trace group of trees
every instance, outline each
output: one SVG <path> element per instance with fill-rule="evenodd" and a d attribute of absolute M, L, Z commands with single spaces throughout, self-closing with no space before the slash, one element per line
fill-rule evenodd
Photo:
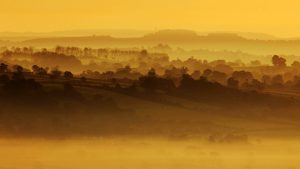
<path fill-rule="evenodd" d="M 77 76 L 86 81 L 86 78 L 100 79 L 113 82 L 112 83 L 122 82 L 129 83 L 134 83 L 134 81 L 139 80 L 140 86 L 148 89 L 155 88 L 164 90 L 168 89 L 172 89 L 181 85 L 182 80 L 188 76 L 195 80 L 204 79 L 207 81 L 231 88 L 246 90 L 262 90 L 266 88 L 287 87 L 300 87 L 300 80 L 299 76 L 295 76 L 291 81 L 285 81 L 283 76 L 279 74 L 271 75 L 264 75 L 259 79 L 254 76 L 252 72 L 242 70 L 233 72 L 229 74 L 221 71 L 206 69 L 202 72 L 199 69 L 189 74 L 189 69 L 186 67 L 179 68 L 173 67 L 166 69 L 164 74 L 162 75 L 157 74 L 156 70 L 152 68 L 145 76 L 129 66 L 126 66 L 115 71 L 100 72 L 94 71 L 85 71 Z M 10 73 L 13 78 L 23 78 L 23 73 L 47 78 L 56 79 L 62 77 L 69 80 L 75 77 L 71 71 L 62 71 L 57 68 L 59 67 L 52 68 L 51 70 L 47 67 L 43 67 L 36 65 L 32 66 L 31 70 L 25 69 L 21 66 L 17 65 L 10 66 L 4 63 L 0 64 L 0 73 L 2 73 L 1 81 L 5 81 Z"/>
<path fill-rule="evenodd" d="M 138 72 L 134 69 L 129 66 L 124 66 L 126 67 L 119 68 L 115 71 L 106 71 L 101 73 L 98 71 L 87 70 L 82 72 L 80 75 L 81 77 L 85 77 L 95 79 L 111 80 L 112 79 L 130 79 L 135 80 L 139 78 L 142 74 Z"/>
<path fill-rule="evenodd" d="M 113 49 L 101 48 L 97 49 L 91 48 L 85 47 L 87 48 L 72 47 L 68 47 L 58 46 L 55 48 L 55 52 L 60 54 L 71 55 L 78 57 L 89 57 L 91 58 L 96 57 L 105 58 L 110 57 L 127 56 L 138 55 L 140 54 L 140 50 L 128 49 L 129 50 Z"/>
<path fill-rule="evenodd" d="M 146 50 L 132 49 L 108 49 L 104 48 L 100 49 L 69 47 L 58 46 L 52 51 L 48 49 L 35 50 L 31 48 L 22 48 L 2 49 L 0 54 L 3 60 L 9 63 L 15 63 L 22 66 L 17 67 L 9 66 L 6 64 L 0 64 L 0 73 L 10 72 L 14 72 L 20 76 L 22 72 L 28 72 L 29 70 L 22 67 L 31 67 L 33 75 L 48 76 L 54 79 L 62 76 L 68 79 L 72 79 L 74 70 L 80 70 L 75 73 L 81 72 L 80 77 L 106 80 L 119 79 L 128 79 L 128 81 L 133 81 L 141 78 L 143 75 L 148 74 L 150 69 L 155 70 L 156 76 L 165 79 L 172 80 L 175 86 L 179 85 L 183 75 L 189 74 L 193 79 L 197 80 L 204 77 L 209 81 L 215 83 L 215 82 L 228 87 L 249 90 L 261 90 L 270 87 L 292 87 L 299 86 L 300 62 L 296 61 L 291 64 L 291 66 L 287 65 L 287 60 L 283 57 L 276 55 L 272 57 L 271 66 L 261 65 L 259 61 L 254 61 L 248 66 L 235 62 L 228 62 L 224 60 L 218 60 L 210 61 L 198 59 L 191 57 L 185 60 L 170 60 L 166 54 L 152 53 Z M 81 64 L 80 56 L 88 56 L 97 57 L 90 64 L 86 65 Z M 29 57 L 30 62 L 24 61 L 20 62 L 18 58 L 25 58 Z M 156 47 L 168 50 L 170 48 L 162 44 Z M 72 70 L 64 72 L 58 69 L 57 66 L 63 70 Z"/>
<path fill-rule="evenodd" d="M 53 67 L 58 66 L 63 69 L 68 69 L 72 66 L 72 71 L 81 71 L 85 68 L 79 59 L 72 55 L 67 55 L 49 51 L 47 49 L 43 49 L 39 50 L 36 51 L 31 48 L 22 48 L 24 49 L 18 48 L 14 48 L 12 49 L 8 49 L 0 53 L 1 59 L 6 62 L 21 65 L 25 67 L 29 67 L 32 65 L 37 65 L 45 67 Z"/>
<path fill-rule="evenodd" d="M 50 70 L 48 67 L 41 67 L 37 65 L 33 65 L 31 68 L 31 70 L 23 68 L 22 66 L 18 65 L 9 65 L 4 63 L 0 63 L 0 80 L 1 82 L 5 82 L 11 77 L 14 79 L 24 79 L 26 75 L 31 77 L 32 75 L 46 78 L 48 77 L 52 79 L 56 79 L 60 77 L 63 77 L 68 80 L 72 79 L 74 76 L 72 72 L 70 71 L 64 71 L 64 72 L 58 69 L 58 67 L 56 67 Z"/>
<path fill-rule="evenodd" d="M 229 106 L 233 106 L 233 104 L 255 104 L 259 105 L 262 104 L 273 105 L 273 101 L 265 95 L 258 92 L 248 91 L 242 91 L 238 89 L 238 84 L 237 80 L 229 79 L 229 81 L 233 80 L 236 84 L 232 82 L 233 86 L 224 86 L 217 82 L 210 81 L 205 77 L 201 75 L 199 79 L 194 79 L 191 75 L 187 74 L 183 74 L 177 86 L 172 79 L 171 79 L 160 76 L 156 73 L 154 69 L 151 69 L 147 75 L 142 75 L 139 79 L 135 81 L 129 86 L 121 86 L 120 84 L 116 83 L 115 87 L 108 87 L 108 89 L 145 99 L 166 104 L 178 105 L 178 104 L 164 99 L 159 97 L 160 94 L 191 99 L 194 101 L 199 101 L 205 103 L 222 105 Z M 250 90 L 250 87 L 255 88 L 250 85 L 259 85 L 254 82 L 248 84 Z"/>

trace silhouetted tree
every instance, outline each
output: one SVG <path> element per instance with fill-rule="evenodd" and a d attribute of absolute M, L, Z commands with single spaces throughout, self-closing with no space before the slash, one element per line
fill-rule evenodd
<path fill-rule="evenodd" d="M 249 82 L 249 81 L 244 82 L 241 86 L 242 89 L 249 90 L 254 90 L 259 91 L 263 89 L 264 89 L 264 84 L 261 82 L 255 79 L 253 79 L 253 80 Z"/>
<path fill-rule="evenodd" d="M 201 72 L 199 70 L 195 70 L 191 75 L 193 79 L 199 79 L 201 76 Z"/>
<path fill-rule="evenodd" d="M 191 76 L 187 74 L 183 74 L 182 77 L 179 88 L 186 90 L 187 89 L 195 89 L 195 88 L 197 84 L 194 82 L 196 82 Z"/>
<path fill-rule="evenodd" d="M 251 87 L 254 91 L 255 90 L 259 91 L 264 89 L 265 85 L 263 83 L 256 79 L 253 79 L 251 83 Z"/>
<path fill-rule="evenodd" d="M 223 84 L 227 83 L 226 82 L 227 76 L 227 74 L 222 72 L 217 71 L 213 71 L 208 78 L 210 81 L 217 82 Z"/>
<path fill-rule="evenodd" d="M 86 82 L 87 81 L 86 77 L 83 76 L 80 78 L 81 82 Z"/>
<path fill-rule="evenodd" d="M 300 88 L 300 76 L 294 76 L 293 83 L 293 87 Z"/>
<path fill-rule="evenodd" d="M 212 70 L 208 69 L 204 70 L 202 77 L 203 76 L 207 78 L 212 74 Z"/>
<path fill-rule="evenodd" d="M 277 75 L 273 77 L 272 78 L 272 86 L 277 87 L 282 87 L 284 82 L 282 75 Z"/>
<path fill-rule="evenodd" d="M 252 81 L 253 77 L 252 73 L 251 72 L 243 71 L 234 71 L 232 75 L 232 79 L 233 78 L 237 80 L 241 83 L 248 82 Z"/>
<path fill-rule="evenodd" d="M 175 88 L 175 86 L 172 80 L 168 79 L 166 79 L 158 77 L 155 71 L 155 69 L 151 69 L 148 73 L 147 76 L 143 76 L 139 78 L 139 82 L 141 87 L 142 87 L 148 91 L 161 90 L 167 91 L 171 90 Z"/>
<path fill-rule="evenodd" d="M 24 75 L 23 72 L 24 68 L 22 66 L 18 65 L 14 65 L 13 68 L 13 72 L 14 70 L 12 78 L 13 79 L 15 80 L 24 79 Z"/>
<path fill-rule="evenodd" d="M 61 76 L 62 73 L 57 67 L 52 70 L 51 71 L 50 77 L 53 79 L 55 79 Z"/>
<path fill-rule="evenodd" d="M 206 78 L 202 76 L 199 80 L 195 80 L 192 78 L 187 74 L 186 74 L 184 75 L 183 75 L 182 79 L 178 88 L 180 95 L 186 96 L 194 98 L 215 98 L 216 95 L 219 95 L 223 93 L 226 93 L 227 89 L 218 83 L 208 81 Z"/>
<path fill-rule="evenodd" d="M 272 78 L 268 75 L 263 75 L 262 77 L 262 81 L 264 84 L 265 85 L 270 85 L 272 82 Z"/>
<path fill-rule="evenodd" d="M 37 75 L 47 75 L 47 69 L 45 69 L 36 65 L 33 65 L 32 68 L 33 73 Z"/>
<path fill-rule="evenodd" d="M 22 73 L 24 69 L 22 66 L 18 65 L 14 65 L 13 67 L 13 71 L 18 73 Z"/>
<path fill-rule="evenodd" d="M 290 65 L 294 67 L 300 68 L 300 62 L 299 61 L 295 61 Z"/>
<path fill-rule="evenodd" d="M 187 74 L 188 70 L 186 67 L 176 68 L 177 67 L 172 67 L 170 68 L 165 70 L 165 72 L 164 77 L 172 79 L 179 79 L 181 78 L 183 74 Z"/>
<path fill-rule="evenodd" d="M 148 76 L 151 77 L 156 77 L 157 75 L 155 69 L 151 68 L 148 73 Z"/>
<path fill-rule="evenodd" d="M 39 66 L 35 65 L 33 65 L 32 68 L 32 70 L 34 73 L 38 71 L 39 70 Z"/>
<path fill-rule="evenodd" d="M 144 49 L 144 51 L 143 49 L 140 53 L 141 56 L 147 56 L 148 55 L 148 51 Z"/>
<path fill-rule="evenodd" d="M 227 86 L 230 88 L 237 88 L 235 89 L 239 88 L 239 81 L 231 77 L 227 80 Z"/>
<path fill-rule="evenodd" d="M 2 63 L 0 65 L 0 73 L 3 73 L 8 72 L 8 66 L 9 65 Z"/>
<path fill-rule="evenodd" d="M 286 59 L 277 55 L 274 55 L 272 58 L 272 62 L 274 66 L 279 67 L 285 67 L 286 65 Z"/>
<path fill-rule="evenodd" d="M 226 74 L 231 74 L 233 72 L 233 68 L 230 66 L 226 64 L 219 64 L 215 66 L 214 69 L 215 70 L 221 72 L 228 73 Z"/>
<path fill-rule="evenodd" d="M 64 77 L 69 80 L 70 79 L 72 79 L 74 77 L 72 73 L 73 72 L 67 71 L 65 71 L 64 73 Z"/>

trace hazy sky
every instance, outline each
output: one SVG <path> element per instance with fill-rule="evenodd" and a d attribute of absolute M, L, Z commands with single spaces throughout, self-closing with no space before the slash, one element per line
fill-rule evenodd
<path fill-rule="evenodd" d="M 36 31 L 40 32 L 61 30 L 80 29 L 102 29 L 111 28 L 118 29 L 122 28 L 137 29 L 156 29 L 177 28 L 192 29 L 200 31 L 234 31 L 257 32 L 269 33 L 279 36 L 300 36 L 300 1 L 298 0 L 192 0 L 95 0 L 1 0 L 0 9 L 0 31 Z"/>

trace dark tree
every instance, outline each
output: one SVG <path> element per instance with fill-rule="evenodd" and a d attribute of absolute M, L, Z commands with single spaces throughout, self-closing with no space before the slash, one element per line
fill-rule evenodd
<path fill-rule="evenodd" d="M 199 70 L 195 70 L 191 75 L 193 79 L 199 79 L 201 75 L 201 72 Z"/>
<path fill-rule="evenodd" d="M 36 66 L 38 65 L 33 65 L 32 68 L 33 73 L 37 75 L 47 75 L 47 69 L 46 69 L 42 67 Z"/>
<path fill-rule="evenodd" d="M 67 71 L 64 72 L 64 77 L 69 80 L 70 79 L 71 79 L 75 76 L 71 73 L 73 72 Z"/>
<path fill-rule="evenodd" d="M 14 65 L 13 67 L 13 71 L 17 73 L 22 73 L 24 69 L 22 66 L 18 65 Z"/>
<path fill-rule="evenodd" d="M 16 80 L 23 79 L 24 79 L 24 75 L 23 72 L 24 68 L 22 66 L 18 65 L 14 65 L 13 68 L 14 72 L 13 73 L 12 79 Z"/>
<path fill-rule="evenodd" d="M 154 69 L 152 69 L 148 72 L 147 76 L 144 76 L 139 78 L 139 82 L 140 86 L 147 90 L 148 91 L 160 90 L 167 91 L 171 90 L 175 88 L 175 86 L 172 80 L 168 79 L 163 79 L 165 78 L 158 77 Z"/>
<path fill-rule="evenodd" d="M 254 78 L 251 72 L 243 71 L 234 71 L 232 75 L 232 79 L 233 78 L 237 80 L 241 83 L 248 82 L 252 81 L 253 78 L 254 80 Z"/>
<path fill-rule="evenodd" d="M 277 87 L 282 87 L 284 82 L 282 75 L 277 75 L 273 77 L 272 80 L 272 86 Z"/>
<path fill-rule="evenodd" d="M 272 58 L 272 62 L 275 67 L 285 67 L 286 65 L 286 59 L 277 55 L 274 55 Z"/>
<path fill-rule="evenodd" d="M 79 79 L 83 82 L 86 82 L 87 81 L 86 77 L 83 76 Z"/>
<path fill-rule="evenodd" d="M 62 72 L 57 68 L 56 68 L 52 70 L 51 71 L 50 77 L 53 79 L 55 79 L 61 76 Z"/>
<path fill-rule="evenodd" d="M 144 49 L 144 51 L 143 49 L 140 53 L 141 56 L 147 56 L 148 55 L 148 51 Z"/>
<path fill-rule="evenodd" d="M 298 61 L 294 61 L 291 65 L 291 66 L 300 68 L 300 62 Z"/>
<path fill-rule="evenodd" d="M 230 88 L 236 88 L 236 90 L 239 86 L 239 81 L 234 79 L 235 78 L 230 77 L 227 81 L 227 86 Z"/>
<path fill-rule="evenodd" d="M 0 66 L 0 73 L 4 73 L 8 72 L 8 65 L 3 63 L 1 63 Z"/>
<path fill-rule="evenodd" d="M 206 77 L 206 78 L 210 76 L 212 74 L 212 70 L 208 69 L 204 70 L 204 71 L 202 76 Z"/>
<path fill-rule="evenodd" d="M 39 68 L 39 66 L 35 65 L 32 66 L 32 70 L 35 74 L 35 72 L 38 72 Z"/>
<path fill-rule="evenodd" d="M 263 80 L 261 81 L 265 84 L 263 85 L 270 85 L 272 80 L 272 78 L 268 75 L 263 75 L 261 80 Z"/>

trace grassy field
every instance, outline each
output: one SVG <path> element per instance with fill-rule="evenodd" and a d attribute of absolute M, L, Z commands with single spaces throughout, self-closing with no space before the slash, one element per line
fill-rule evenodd
<path fill-rule="evenodd" d="M 180 169 L 184 168 L 195 169 L 201 168 L 214 169 L 289 169 L 294 169 L 299 168 L 300 143 L 298 139 L 290 140 L 281 140 L 269 139 L 259 142 L 253 140 L 246 144 L 210 144 L 203 140 L 196 140 L 174 141 L 159 139 L 145 139 L 113 138 L 105 139 L 97 138 L 99 139 L 75 140 L 1 140 L 0 144 L 1 152 L 0 167 L 4 169 L 8 168 L 23 169 L 40 169 L 44 168 L 55 169 L 79 169 L 88 168 L 127 169 L 138 168 L 155 169 L 159 168 L 164 169 Z"/>

